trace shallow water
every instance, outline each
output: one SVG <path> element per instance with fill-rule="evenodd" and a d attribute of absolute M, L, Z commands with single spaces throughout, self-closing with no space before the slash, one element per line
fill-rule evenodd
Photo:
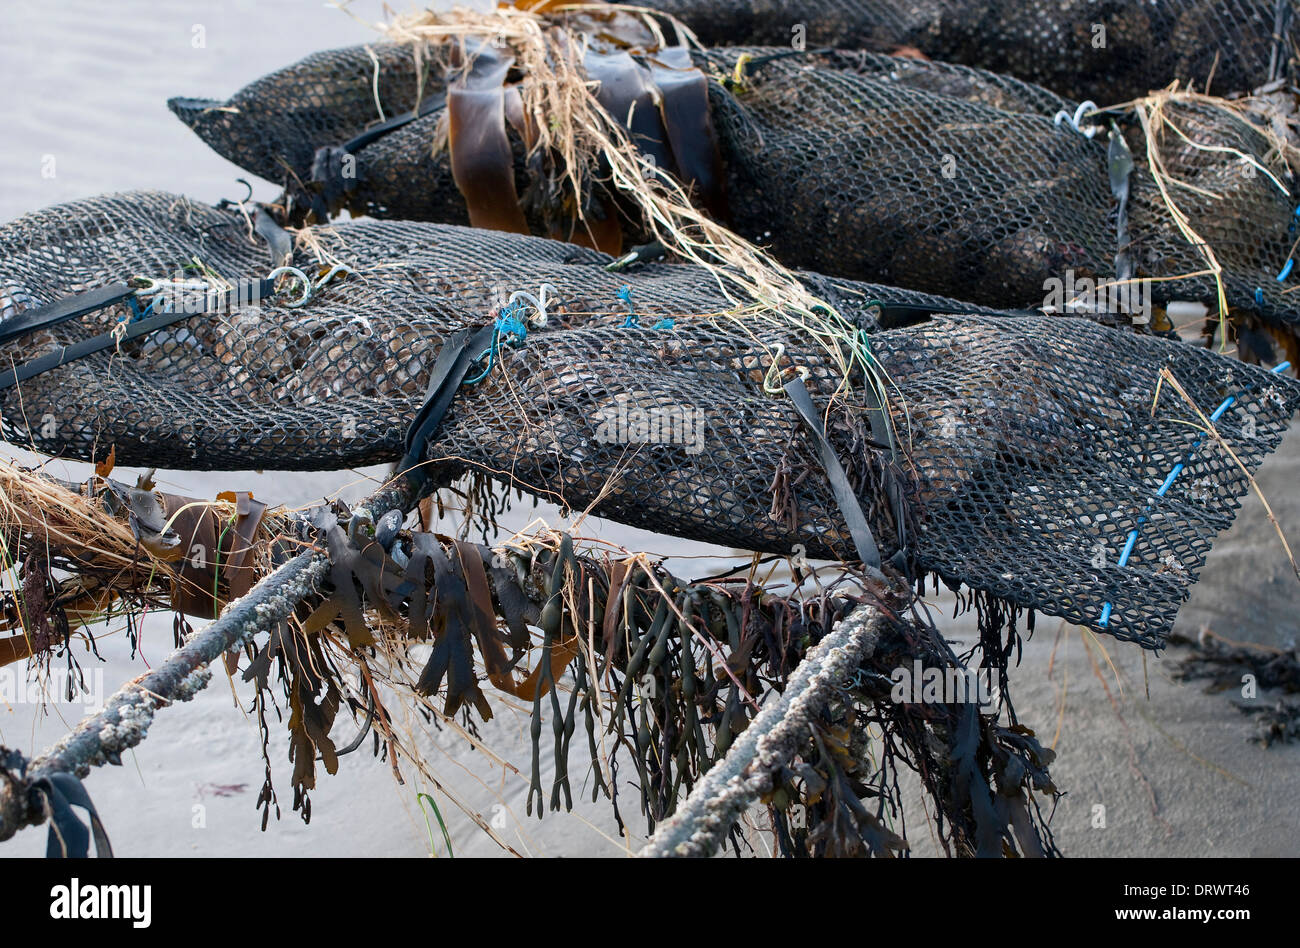
<path fill-rule="evenodd" d="M 180 94 L 224 95 L 265 72 L 319 48 L 364 40 L 366 29 L 342 13 L 303 0 L 128 0 L 107 4 L 84 0 L 61 0 L 55 3 L 6 3 L 0 6 L 0 74 L 4 89 L 0 147 L 0 217 L 7 219 L 41 206 L 112 191 L 146 187 L 183 192 L 206 201 L 243 194 L 232 179 L 243 174 L 200 144 L 166 109 L 166 98 Z M 264 184 L 258 196 L 272 198 L 274 189 Z"/>

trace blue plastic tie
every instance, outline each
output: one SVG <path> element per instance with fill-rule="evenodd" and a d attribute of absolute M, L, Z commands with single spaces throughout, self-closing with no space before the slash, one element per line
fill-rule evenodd
<path fill-rule="evenodd" d="M 501 310 L 494 324 L 494 331 L 491 346 L 479 356 L 479 360 L 487 357 L 487 366 L 478 376 L 464 381 L 462 385 L 473 385 L 485 379 L 494 366 L 498 349 L 503 341 L 512 347 L 517 348 L 525 342 L 527 337 L 527 325 L 517 317 L 522 305 L 516 302 Z"/>
<path fill-rule="evenodd" d="M 1294 264 L 1294 258 L 1289 258 L 1281 271 L 1276 278 L 1278 282 L 1284 282 L 1292 271 Z"/>
<path fill-rule="evenodd" d="M 118 324 L 127 324 L 140 321 L 149 317 L 160 297 L 158 296 L 153 297 L 147 306 L 142 307 L 135 296 L 133 295 L 127 298 L 127 301 L 131 310 L 131 314 L 125 314 L 118 319 Z"/>
<path fill-rule="evenodd" d="M 1135 527 L 1131 530 L 1117 564 L 1120 569 L 1125 567 L 1135 547 L 1142 525 L 1146 522 L 1147 516 L 1145 511 L 1138 519 Z M 1156 498 L 1164 497 L 1186 465 L 1186 460 L 1177 463 L 1156 491 Z M 1237 400 L 1237 395 L 1228 397 L 1209 417 L 1211 424 L 1217 422 Z M 1107 627 L 1112 613 L 1112 604 L 1108 602 L 1103 605 L 1098 625 L 1103 628 Z M 1189 460 L 1200 448 L 1208 437 L 1204 431 L 1185 457 Z M 1283 362 L 1269 371 L 1277 375 L 1291 367 L 1291 362 Z"/>
<path fill-rule="evenodd" d="M 627 306 L 628 314 L 623 323 L 621 328 L 639 328 L 639 318 L 635 311 L 635 307 L 632 301 L 631 295 L 632 289 L 630 285 L 625 285 L 617 291 L 617 298 Z"/>

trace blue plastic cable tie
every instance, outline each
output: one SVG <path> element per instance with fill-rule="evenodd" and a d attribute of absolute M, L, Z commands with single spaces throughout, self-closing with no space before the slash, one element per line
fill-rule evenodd
<path fill-rule="evenodd" d="M 1289 258 L 1281 271 L 1276 278 L 1278 282 L 1284 282 L 1292 271 L 1294 264 L 1294 258 Z"/>
<path fill-rule="evenodd" d="M 507 336 L 507 342 L 513 346 L 517 346 L 526 341 L 528 330 L 526 325 L 519 317 L 520 305 L 516 304 L 513 306 L 502 310 L 496 324 L 499 335 Z"/>
<path fill-rule="evenodd" d="M 1134 549 L 1142 526 L 1146 521 L 1146 514 L 1143 513 L 1129 534 L 1124 548 L 1117 563 L 1118 568 L 1125 568 Z M 1156 497 L 1164 497 L 1179 475 L 1186 468 L 1186 461 L 1178 461 L 1156 492 Z M 1237 395 L 1227 397 L 1209 417 L 1211 423 L 1217 422 L 1237 400 Z M 1108 601 L 1103 606 L 1098 625 L 1103 628 L 1108 626 L 1113 607 Z M 1189 460 L 1204 443 L 1208 435 L 1203 432 L 1186 456 Z M 1274 374 L 1280 374 L 1291 367 L 1291 362 L 1284 362 L 1269 370 Z"/>
<path fill-rule="evenodd" d="M 527 326 L 517 317 L 522 305 L 518 303 L 502 308 L 494 324 L 494 331 L 491 344 L 487 350 L 479 356 L 479 360 L 486 357 L 488 361 L 483 372 L 471 379 L 467 379 L 461 384 L 472 385 L 478 383 L 489 375 L 496 361 L 496 354 L 503 337 L 508 345 L 517 348 L 525 342 L 527 337 Z"/>
<path fill-rule="evenodd" d="M 634 305 L 631 297 L 632 289 L 630 285 L 625 285 L 617 291 L 617 298 L 627 306 L 628 314 L 623 323 L 621 328 L 639 328 L 639 318 L 636 313 Z"/>

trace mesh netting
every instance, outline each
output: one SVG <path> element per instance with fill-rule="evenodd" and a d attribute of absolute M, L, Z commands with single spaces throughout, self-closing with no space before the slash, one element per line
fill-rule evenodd
<path fill-rule="evenodd" d="M 875 333 L 871 351 L 900 392 L 895 409 L 907 461 L 909 509 L 919 565 L 1003 599 L 1095 626 L 1106 601 L 1116 604 L 1112 632 L 1154 640 L 1165 628 L 1215 537 L 1230 521 L 1233 498 L 1249 490 L 1245 473 L 1219 448 L 1196 451 L 1174 488 L 1152 508 L 1125 568 L 1115 565 L 1138 515 L 1152 502 L 1155 489 L 1197 440 L 1194 413 L 1166 390 L 1153 417 L 1152 400 L 1161 367 L 1167 367 L 1208 414 L 1224 394 L 1252 385 L 1246 406 L 1218 427 L 1248 466 L 1271 450 L 1293 408 L 1296 385 L 1182 344 L 1127 334 L 1081 320 L 1053 318 L 937 317 L 923 325 Z M 540 337 L 459 401 L 430 456 L 510 476 L 568 505 L 656 531 L 774 552 L 788 552 L 800 543 L 814 556 L 852 560 L 853 546 L 792 408 L 762 392 L 763 349 L 729 321 L 693 320 L 667 333 L 595 327 Z M 848 401 L 831 414 L 831 439 L 847 465 L 877 537 L 894 553 L 896 528 L 883 492 L 879 452 L 869 447 L 862 402 Z M 828 400 L 837 376 L 805 343 L 792 360 L 813 369 L 814 398 Z M 773 501 L 776 471 L 785 471 L 791 495 L 784 505 Z"/>
<path fill-rule="evenodd" d="M 708 45 L 749 44 L 789 45 L 798 40 L 815 45 L 889 52 L 909 47 L 935 59 L 974 66 L 1032 81 L 1070 97 L 1112 104 L 1138 97 L 1178 79 L 1212 91 L 1239 92 L 1259 87 L 1288 64 L 1295 18 L 1292 0 L 1145 0 L 1139 4 L 1130 0 L 650 0 L 642 5 L 678 17 Z"/>
<path fill-rule="evenodd" d="M 1217 288 L 1202 244 L 1208 244 L 1221 267 L 1228 305 L 1272 325 L 1294 325 L 1300 313 L 1278 279 L 1295 241 L 1293 202 L 1285 187 L 1289 174 L 1263 130 L 1220 104 L 1188 98 L 1165 99 L 1147 114 L 1166 177 L 1164 194 L 1149 166 L 1146 137 L 1131 113 L 1123 131 L 1133 158 L 1125 237 L 1121 244 L 1104 133 L 1089 139 L 1053 118 L 1076 107 L 1039 87 L 978 70 L 866 53 L 805 54 L 740 48 L 697 53 L 696 62 L 711 75 L 709 99 L 726 173 L 729 226 L 790 266 L 1002 306 L 1043 306 L 1050 281 L 1113 280 L 1122 250 L 1138 278 L 1150 278 L 1147 303 L 1200 299 L 1218 312 Z M 222 155 L 302 195 L 316 149 L 339 145 L 377 119 L 371 56 L 360 47 L 324 52 L 256 82 L 225 103 L 173 99 L 173 109 Z M 357 214 L 468 223 L 467 212 L 442 145 L 443 111 L 437 110 L 359 149 L 346 203 Z M 378 46 L 386 115 L 414 105 L 416 84 L 411 56 L 392 46 Z M 534 233 L 553 236 L 552 216 L 538 210 L 540 187 L 515 135 L 517 187 Z M 1185 214 L 1190 233 L 1180 230 L 1165 195 Z M 742 55 L 751 56 L 739 85 L 730 80 Z M 630 240 L 644 238 L 641 222 L 624 222 Z"/>
<path fill-rule="evenodd" d="M 729 161 L 731 208 L 737 230 L 769 243 L 778 258 L 821 272 L 857 275 L 989 303 L 1042 305 L 1046 283 L 1072 272 L 1076 279 L 1114 279 L 1118 240 L 1104 134 L 1090 140 L 1052 122 L 1052 109 L 1037 107 L 1023 85 L 1014 86 L 1015 95 L 989 96 L 998 87 L 988 75 L 967 92 L 962 71 L 875 56 L 839 54 L 818 58 L 841 67 L 808 69 L 802 58 L 776 61 L 755 69 L 749 89 L 735 95 L 714 87 L 714 121 L 730 155 L 758 156 Z M 1229 304 L 1255 309 L 1267 318 L 1291 322 L 1297 310 L 1275 279 L 1294 243 L 1290 198 L 1264 172 L 1242 161 L 1245 154 L 1267 167 L 1268 141 L 1246 122 L 1209 103 L 1176 102 L 1163 109 L 1171 125 L 1160 132 L 1160 152 L 1167 175 L 1191 187 L 1168 186 L 1191 226 L 1211 247 L 1223 268 Z M 1207 270 L 1206 257 L 1179 232 L 1147 163 L 1145 139 L 1132 127 L 1126 136 L 1135 164 L 1130 180 L 1127 251 L 1138 277 L 1153 278 L 1152 300 L 1197 299 L 1213 304 L 1215 285 L 1209 278 L 1169 279 Z M 723 69 L 733 67 L 742 50 L 709 54 Z M 773 207 L 790 209 L 774 220 Z"/>
<path fill-rule="evenodd" d="M 99 458 L 115 443 L 118 463 L 209 469 L 313 469 L 373 463 L 399 458 L 408 419 L 424 394 L 433 357 L 445 337 L 468 326 L 483 326 L 514 292 L 552 284 L 562 303 L 552 314 L 560 326 L 627 317 L 617 292 L 630 282 L 637 311 L 649 321 L 730 308 L 717 280 L 701 269 L 661 264 L 642 265 L 633 275 L 605 272 L 610 256 L 555 241 L 451 226 L 389 221 L 354 221 L 309 231 L 321 252 L 361 271 L 297 310 L 251 307 L 197 318 L 123 347 L 124 359 L 102 352 L 31 380 L 5 394 L 3 421 L 8 439 L 51 454 Z M 0 226 L 0 318 L 132 276 L 196 275 L 196 262 L 231 280 L 266 273 L 268 254 L 241 214 L 160 192 L 136 192 L 57 205 Z M 872 327 L 872 300 L 942 309 L 965 305 L 921 294 L 808 275 L 807 286 L 851 320 Z M 4 368 L 109 329 L 130 310 L 122 304 L 7 346 Z M 292 262 L 310 269 L 316 252 L 301 243 Z"/>
<path fill-rule="evenodd" d="M 789 401 L 763 391 L 775 355 L 781 367 L 801 367 L 886 556 L 895 551 L 900 530 L 883 488 L 892 477 L 905 497 L 903 525 L 914 566 L 1009 602 L 1098 627 L 1107 602 L 1114 610 L 1106 631 L 1157 646 L 1217 532 L 1226 527 L 1254 469 L 1276 445 L 1300 398 L 1298 383 L 1196 348 L 1069 318 L 941 315 L 963 305 L 879 287 L 820 281 L 842 309 L 870 330 L 870 350 L 888 387 L 900 458 L 870 438 L 863 378 L 836 396 L 840 376 L 822 347 L 794 329 L 757 316 L 706 316 L 724 305 L 711 275 L 685 266 L 649 266 L 621 276 L 603 271 L 604 254 L 532 238 L 429 224 L 367 221 L 311 230 L 295 261 L 308 267 L 316 250 L 360 270 L 295 311 L 275 304 L 195 317 L 148 339 L 50 371 L 7 394 L 1 419 L 8 439 L 57 455 L 87 458 L 115 447 L 118 463 L 202 468 L 339 466 L 395 458 L 441 342 L 452 329 L 486 324 L 506 293 L 550 281 L 560 293 L 550 330 L 530 334 L 521 349 L 501 348 L 483 380 L 462 389 L 427 457 L 446 473 L 475 468 L 571 507 L 663 532 L 760 550 L 852 559 L 855 555 L 823 474 Z M 263 255 L 237 214 L 152 192 L 78 202 L 33 214 L 0 229 L 0 306 L 7 314 L 130 274 L 164 275 L 193 257 L 228 277 L 264 273 Z M 1228 395 L 1237 401 L 1216 427 L 1243 467 L 1214 442 L 1201 445 L 1198 414 L 1166 383 L 1154 399 L 1163 368 L 1207 415 Z M 940 314 L 916 325 L 882 331 L 870 321 L 872 299 L 910 303 Z M 124 313 L 114 309 L 49 333 L 63 343 L 100 331 Z M 6 359 L 28 360 L 56 340 L 30 337 L 7 347 Z M 645 328 L 627 327 L 617 288 L 629 284 Z M 1186 469 L 1161 499 L 1155 491 L 1180 461 Z M 1117 565 L 1131 530 L 1140 526 L 1126 566 Z"/>

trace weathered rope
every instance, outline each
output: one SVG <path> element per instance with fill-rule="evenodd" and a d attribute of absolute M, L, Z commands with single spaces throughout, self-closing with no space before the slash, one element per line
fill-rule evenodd
<path fill-rule="evenodd" d="M 811 721 L 826 704 L 835 688 L 873 653 L 885 622 L 884 614 L 870 605 L 857 607 L 831 633 L 809 651 L 779 698 L 767 705 L 731 747 L 726 756 L 705 775 L 682 806 L 656 833 L 638 857 L 709 856 L 721 845 L 736 820 L 759 795 L 772 791 L 774 774 L 791 762 L 811 726 Z"/>

